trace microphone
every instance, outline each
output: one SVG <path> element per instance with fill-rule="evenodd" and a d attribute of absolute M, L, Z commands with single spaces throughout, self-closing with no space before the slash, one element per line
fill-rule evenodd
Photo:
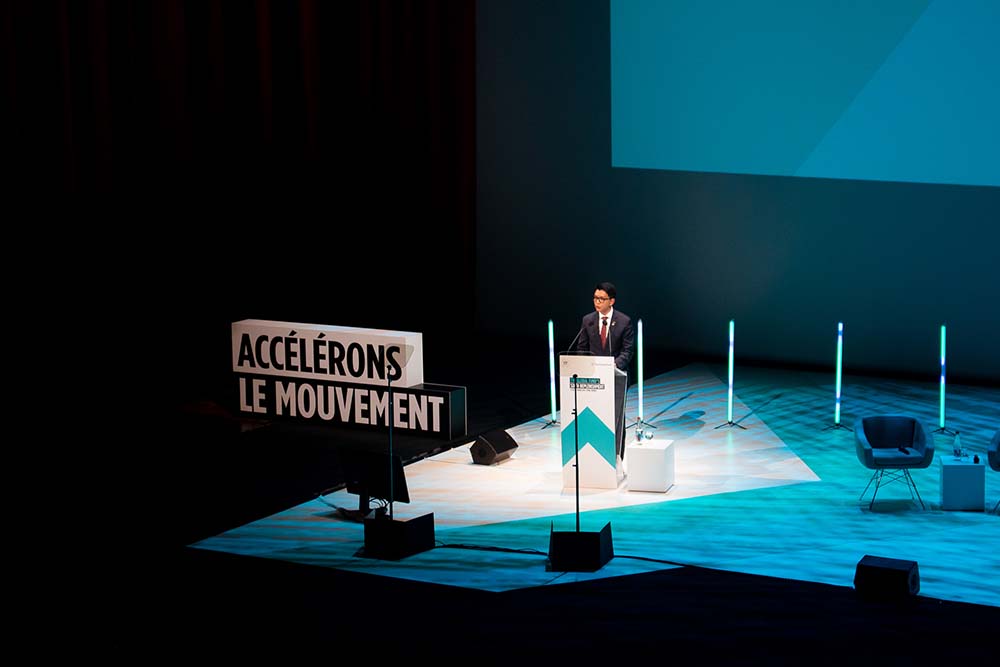
<path fill-rule="evenodd" d="M 578 350 L 576 350 L 575 346 L 580 336 L 583 332 L 586 327 L 583 323 L 570 345 L 565 352 L 578 353 Z"/>

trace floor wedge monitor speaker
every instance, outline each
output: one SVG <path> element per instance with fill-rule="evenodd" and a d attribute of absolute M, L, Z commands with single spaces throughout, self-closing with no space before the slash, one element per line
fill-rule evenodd
<path fill-rule="evenodd" d="M 518 446 L 511 436 L 505 430 L 497 429 L 480 435 L 470 448 L 473 463 L 483 465 L 492 465 L 510 458 Z"/>
<path fill-rule="evenodd" d="M 886 600 L 892 599 L 903 600 L 916 595 L 920 591 L 919 569 L 916 561 L 904 560 L 866 555 L 857 563 L 854 585 L 857 592 L 862 598 Z"/>

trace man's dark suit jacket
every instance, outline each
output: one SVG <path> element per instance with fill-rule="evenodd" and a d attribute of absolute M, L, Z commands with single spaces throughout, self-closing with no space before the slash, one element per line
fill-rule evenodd
<path fill-rule="evenodd" d="M 583 317 L 579 339 L 577 345 L 579 351 L 588 351 L 597 356 L 615 356 L 615 367 L 626 372 L 634 354 L 634 333 L 630 318 L 619 310 L 615 309 L 608 324 L 608 345 L 607 349 L 602 348 L 600 333 L 600 315 L 596 310 Z"/>

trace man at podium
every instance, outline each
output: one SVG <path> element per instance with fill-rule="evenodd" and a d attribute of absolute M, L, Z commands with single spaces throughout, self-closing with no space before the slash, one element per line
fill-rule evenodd
<path fill-rule="evenodd" d="M 614 356 L 615 366 L 622 371 L 627 371 L 634 352 L 634 333 L 630 317 L 615 308 L 616 288 L 611 282 L 599 282 L 594 289 L 593 300 L 595 311 L 583 317 L 577 348 L 581 352 L 589 352 L 597 356 Z"/>
<path fill-rule="evenodd" d="M 614 309 L 616 289 L 609 281 L 596 284 L 593 295 L 594 311 L 583 317 L 582 325 L 569 349 L 576 353 L 560 356 L 563 415 L 574 415 L 563 421 L 563 475 L 564 489 L 577 485 L 576 474 L 580 474 L 579 486 L 594 488 L 616 488 L 624 475 L 626 393 L 628 384 L 627 371 L 633 355 L 634 337 L 631 319 L 620 311 Z M 583 465 L 576 464 L 577 455 L 583 458 Z M 578 454 L 576 446 L 587 444 Z M 578 440 L 575 430 L 578 426 L 580 431 Z M 580 392 L 581 382 L 586 389 Z"/>

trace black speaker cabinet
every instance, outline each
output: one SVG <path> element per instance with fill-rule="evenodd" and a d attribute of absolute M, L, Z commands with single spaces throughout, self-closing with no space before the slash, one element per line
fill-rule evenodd
<path fill-rule="evenodd" d="M 599 570 L 614 557 L 611 525 L 609 521 L 601 531 L 556 531 L 550 526 L 549 566 L 551 571 L 570 572 L 593 572 Z"/>
<path fill-rule="evenodd" d="M 894 599 L 905 599 L 919 593 L 920 587 L 918 566 L 916 561 L 903 560 L 866 555 L 857 563 L 854 586 L 859 595 L 865 598 L 885 600 Z"/>
<path fill-rule="evenodd" d="M 513 439 L 505 430 L 494 430 L 479 436 L 470 449 L 474 464 L 489 465 L 497 463 L 509 458 L 518 447 L 517 443 Z"/>
<path fill-rule="evenodd" d="M 433 512 L 407 520 L 395 520 L 384 517 L 364 520 L 364 557 L 385 560 L 400 560 L 414 554 L 435 548 L 435 540 Z"/>

